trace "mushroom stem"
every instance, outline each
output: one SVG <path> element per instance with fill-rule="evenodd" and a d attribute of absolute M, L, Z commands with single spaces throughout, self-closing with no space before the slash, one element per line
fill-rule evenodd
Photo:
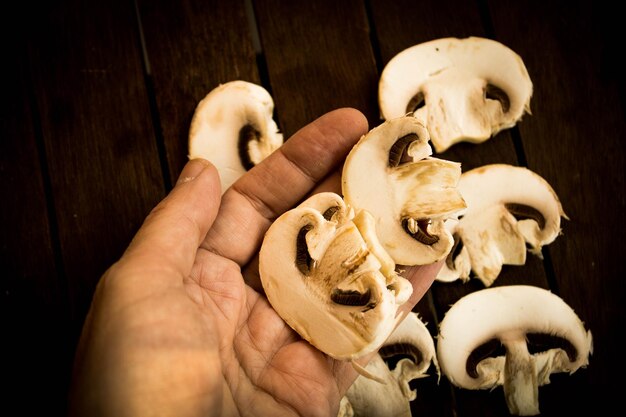
<path fill-rule="evenodd" d="M 537 377 L 534 360 L 528 350 L 525 337 L 502 341 L 506 348 L 506 356 L 504 370 L 504 382 L 503 387 L 507 405 L 511 414 L 523 416 L 530 416 L 539 414 L 538 395 L 538 386 Z"/>

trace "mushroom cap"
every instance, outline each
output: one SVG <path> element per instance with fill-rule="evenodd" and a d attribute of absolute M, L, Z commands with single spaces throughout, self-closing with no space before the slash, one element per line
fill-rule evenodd
<path fill-rule="evenodd" d="M 557 347 L 533 354 L 536 360 L 536 368 L 543 371 L 543 378 L 539 381 L 540 385 L 547 383 L 551 372 L 567 372 L 571 373 L 588 364 L 588 358 L 592 351 L 592 336 L 573 310 L 564 300 L 547 290 L 538 287 L 523 285 L 512 285 L 484 289 L 468 294 L 457 301 L 446 313 L 440 324 L 439 334 L 437 338 L 437 355 L 442 372 L 456 386 L 471 389 L 489 389 L 503 384 L 504 357 L 486 358 L 476 366 L 477 377 L 473 377 L 468 374 L 468 358 L 477 348 L 494 339 L 506 344 L 527 340 L 528 334 L 542 334 L 566 340 L 575 350 L 575 357 L 572 361 L 563 348 Z"/>
<path fill-rule="evenodd" d="M 358 377 L 349 388 L 344 397 L 349 403 L 354 416 L 382 416 L 411 417 L 410 399 L 406 398 L 396 378 L 379 355 L 374 355 L 368 363 L 366 367 L 367 371 L 378 376 L 382 381 L 380 382 L 366 378 L 362 374 Z"/>
<path fill-rule="evenodd" d="M 367 241 L 377 236 L 375 232 L 361 229 L 373 226 L 373 221 L 368 219 L 368 212 L 354 211 L 343 203 L 338 195 L 327 192 L 314 195 L 295 208 L 286 212 L 273 222 L 264 237 L 259 256 L 259 271 L 262 284 L 270 304 L 286 323 L 311 344 L 335 359 L 356 359 L 377 349 L 385 341 L 400 319 L 397 313 L 398 307 L 406 302 L 412 292 L 412 285 L 394 271 L 388 255 L 379 257 L 380 243 Z"/>
<path fill-rule="evenodd" d="M 442 38 L 415 45 L 400 52 L 389 61 L 382 71 L 379 83 L 379 105 L 382 117 L 388 120 L 415 111 L 415 116 L 424 120 L 430 132 L 432 144 L 437 152 L 442 152 L 455 143 L 462 141 L 477 143 L 483 142 L 501 130 L 514 126 L 526 112 L 530 113 L 530 102 L 533 86 L 526 68 L 520 56 L 502 43 L 489 39 L 477 37 L 461 38 Z M 416 108 L 415 101 L 421 102 L 424 107 Z"/>
<path fill-rule="evenodd" d="M 561 232 L 561 217 L 567 218 L 557 195 L 548 182 L 536 173 L 526 168 L 504 164 L 490 164 L 463 173 L 457 187 L 467 205 L 459 220 L 448 222 L 447 226 L 456 239 L 462 243 L 462 248 L 458 254 L 453 250 L 436 278 L 441 281 L 452 281 L 459 278 L 467 280 L 472 269 L 485 286 L 490 286 L 499 275 L 503 264 L 522 265 L 526 260 L 527 244 L 532 253 L 540 256 L 542 246 L 553 242 Z"/>
<path fill-rule="evenodd" d="M 455 217 L 457 212 L 466 206 L 456 188 L 461 172 L 460 164 L 446 160 L 430 157 L 431 149 L 428 143 L 428 132 L 420 121 L 413 117 L 406 116 L 386 121 L 363 136 L 346 157 L 342 174 L 342 190 L 346 203 L 357 209 L 366 210 L 374 219 L 379 241 L 397 265 L 419 265 L 428 264 L 444 258 L 452 247 L 452 235 L 444 228 L 444 219 Z M 412 222 L 414 229 L 408 232 Z"/>
<path fill-rule="evenodd" d="M 360 375 L 350 387 L 344 397 L 356 416 L 411 416 L 410 403 L 416 396 L 415 390 L 410 387 L 410 382 L 415 379 L 424 377 L 432 362 L 438 368 L 435 348 L 433 339 L 425 324 L 419 318 L 417 313 L 409 312 L 383 344 L 378 354 L 369 361 L 366 368 L 369 373 L 382 377 L 384 384 Z M 396 355 L 411 356 L 400 359 L 393 370 L 389 370 L 385 360 Z"/>
<path fill-rule="evenodd" d="M 439 374 L 439 365 L 437 359 L 434 341 L 426 325 L 415 312 L 410 312 L 406 316 L 385 342 L 378 353 L 384 358 L 389 354 L 398 351 L 408 350 L 403 353 L 413 357 L 403 358 L 399 360 L 395 368 L 391 371 L 406 397 L 410 402 L 416 398 L 416 391 L 410 387 L 410 382 L 416 379 L 426 377 L 426 374 L 432 363 L 435 367 L 437 374 Z"/>
<path fill-rule="evenodd" d="M 204 158 L 213 163 L 219 172 L 223 192 L 251 167 L 257 164 L 283 144 L 283 136 L 272 118 L 274 107 L 274 103 L 269 93 L 261 86 L 241 80 L 234 80 L 220 85 L 207 94 L 197 105 L 191 122 L 188 140 L 189 159 Z"/>

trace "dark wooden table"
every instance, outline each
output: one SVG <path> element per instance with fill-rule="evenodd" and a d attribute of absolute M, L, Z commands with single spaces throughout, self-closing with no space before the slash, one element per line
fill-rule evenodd
<path fill-rule="evenodd" d="M 571 220 L 563 223 L 563 235 L 544 250 L 544 260 L 531 256 L 523 267 L 506 267 L 495 285 L 526 283 L 550 289 L 571 305 L 594 335 L 594 351 L 588 367 L 571 375 L 553 375 L 552 383 L 539 389 L 541 414 L 557 416 L 621 409 L 625 388 L 625 349 L 619 342 L 626 327 L 624 215 L 626 202 L 624 180 L 625 104 L 623 69 L 617 62 L 624 50 L 623 23 L 608 3 L 568 1 L 357 1 L 288 1 L 118 0 L 106 1 L 69 0 L 23 3 L 3 8 L 2 43 L 4 91 L 0 116 L 0 162 L 2 206 L 1 272 L 3 413 L 19 409 L 14 415 L 63 414 L 75 344 L 95 286 L 103 271 L 118 258 L 148 212 L 169 190 L 187 159 L 187 133 L 196 103 L 221 82 L 241 79 L 261 84 L 271 92 L 276 104 L 276 119 L 286 138 L 324 112 L 347 105 L 363 111 L 373 127 L 380 123 L 377 101 L 377 84 L 381 69 L 394 55 L 410 45 L 441 37 L 483 36 L 502 41 L 522 56 L 533 81 L 532 116 L 480 146 L 461 144 L 439 156 L 461 162 L 464 170 L 494 162 L 528 166 L 547 180 L 557 192 Z M 412 404 L 415 415 L 448 416 L 508 416 L 502 391 L 466 391 L 452 388 L 445 378 L 429 377 L 416 383 L 418 397 Z M 433 331 L 452 301 L 482 287 L 476 279 L 466 284 L 436 284 L 416 308 Z"/>

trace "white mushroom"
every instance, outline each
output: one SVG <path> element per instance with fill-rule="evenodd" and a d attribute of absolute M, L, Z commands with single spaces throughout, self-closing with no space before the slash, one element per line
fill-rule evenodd
<path fill-rule="evenodd" d="M 188 141 L 190 159 L 201 157 L 210 161 L 215 165 L 219 172 L 223 192 L 244 173 L 265 158 L 283 144 L 283 137 L 272 118 L 274 107 L 272 97 L 263 87 L 246 81 L 236 80 L 218 86 L 200 101 L 195 110 L 191 123 Z"/>
<path fill-rule="evenodd" d="M 411 416 L 410 402 L 416 398 L 416 392 L 408 385 L 414 379 L 426 377 L 432 362 L 439 373 L 434 342 L 425 324 L 421 321 L 416 313 L 410 312 L 393 332 L 381 347 L 378 354 L 371 359 L 366 368 L 370 373 L 383 376 L 384 384 L 359 376 L 351 386 L 342 400 L 342 404 L 338 417 L 358 416 Z M 387 361 L 399 357 L 392 370 L 387 366 Z"/>
<path fill-rule="evenodd" d="M 560 372 L 572 373 L 582 367 L 586 367 L 592 350 L 592 336 L 572 309 L 561 298 L 547 290 L 534 286 L 517 285 L 490 288 L 477 291 L 463 297 L 454 304 L 441 321 L 439 334 L 437 338 L 437 354 L 442 372 L 455 386 L 468 389 L 492 389 L 502 384 L 509 411 L 515 415 L 535 415 L 539 413 L 538 387 L 550 383 L 550 374 Z"/>
<path fill-rule="evenodd" d="M 526 261 L 527 245 L 530 252 L 540 257 L 542 246 L 552 243 L 561 232 L 561 217 L 567 218 L 560 202 L 554 190 L 541 176 L 526 168 L 503 164 L 490 164 L 463 173 L 457 187 L 466 202 L 467 208 L 458 221 L 447 222 L 448 229 L 453 233 L 456 244 L 446 259 L 446 263 L 439 272 L 437 280 L 448 282 L 460 278 L 465 281 L 469 280 L 471 270 L 488 288 L 500 274 L 503 265 L 523 265 Z"/>
<path fill-rule="evenodd" d="M 386 121 L 362 137 L 347 156 L 342 173 L 342 192 L 347 203 L 356 209 L 366 210 L 374 217 L 379 240 L 397 265 L 425 265 L 444 258 L 451 249 L 453 241 L 451 234 L 445 229 L 444 220 L 454 218 L 459 210 L 465 208 L 465 204 L 456 188 L 461 172 L 460 163 L 430 157 L 432 152 L 428 140 L 428 132 L 420 121 L 414 117 L 406 116 Z"/>
<path fill-rule="evenodd" d="M 386 360 L 399 356 L 405 356 L 398 361 L 392 373 L 400 386 L 405 397 L 410 401 L 416 399 L 416 392 L 408 385 L 412 380 L 427 377 L 427 372 L 431 365 L 434 365 L 437 375 L 439 375 L 439 368 L 434 341 L 426 325 L 415 312 L 410 312 L 385 342 L 379 351 L 379 355 Z"/>
<path fill-rule="evenodd" d="M 379 83 L 379 105 L 383 119 L 395 118 L 412 112 L 426 122 L 435 150 L 441 153 L 460 140 L 479 144 L 503 129 L 513 127 L 526 112 L 530 113 L 530 102 L 533 86 L 526 68 L 520 56 L 506 46 L 494 40 L 476 37 L 462 38 L 443 38 L 415 45 L 400 52 L 389 61 L 383 70 Z"/>
<path fill-rule="evenodd" d="M 343 396 L 340 401 L 339 411 L 338 412 L 337 417 L 354 417 L 354 411 L 351 404 L 346 396 Z"/>
<path fill-rule="evenodd" d="M 333 358 L 343 360 L 354 360 L 379 348 L 396 326 L 401 317 L 397 313 L 398 307 L 406 302 L 412 292 L 411 284 L 395 272 L 395 265 L 376 240 L 373 222 L 368 213 L 361 210 L 356 212 L 346 205 L 337 194 L 327 192 L 314 195 L 297 207 L 285 213 L 275 220 L 266 233 L 260 250 L 259 271 L 264 290 L 271 305 L 287 324 L 313 345 Z"/>
<path fill-rule="evenodd" d="M 359 376 L 351 386 L 342 400 L 344 402 L 339 412 L 337 417 L 358 417 L 381 416 L 411 417 L 410 400 L 405 397 L 398 382 L 383 359 L 380 355 L 375 355 L 368 363 L 366 367 L 367 371 L 380 377 L 381 382 L 371 380 L 363 376 Z"/>

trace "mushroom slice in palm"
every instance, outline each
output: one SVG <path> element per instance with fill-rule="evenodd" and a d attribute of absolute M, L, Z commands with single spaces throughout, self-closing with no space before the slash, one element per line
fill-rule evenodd
<path fill-rule="evenodd" d="M 567 218 L 564 213 L 560 202 L 554 190 L 542 177 L 527 168 L 501 164 L 490 164 L 463 173 L 458 185 L 458 189 L 466 202 L 467 208 L 459 220 L 450 222 L 447 226 L 455 239 L 455 243 L 437 277 L 438 281 L 469 280 L 472 269 L 485 286 L 490 286 L 499 275 L 504 264 L 521 265 L 526 262 L 527 244 L 533 254 L 541 256 L 541 247 L 554 241 L 561 231 L 561 217 Z"/>
<path fill-rule="evenodd" d="M 379 84 L 379 105 L 383 119 L 389 119 L 412 113 L 426 122 L 435 150 L 441 153 L 457 142 L 466 141 L 477 143 L 483 142 L 501 130 L 514 126 L 526 112 L 530 113 L 530 102 L 533 86 L 526 68 L 520 56 L 504 45 L 494 40 L 476 37 L 462 38 L 443 38 L 415 45 L 402 51 L 389 61 L 382 72 Z"/>
<path fill-rule="evenodd" d="M 437 342 L 437 354 L 442 373 L 456 386 L 468 389 L 492 389 L 502 384 L 509 411 L 515 415 L 535 415 L 539 413 L 538 387 L 547 384 L 552 373 L 563 372 L 573 373 L 580 368 L 587 366 L 589 356 L 592 352 L 592 336 L 572 309 L 561 298 L 547 290 L 537 287 L 521 285 L 514 285 L 480 290 L 465 296 L 456 302 L 445 315 L 441 322 Z"/>
<path fill-rule="evenodd" d="M 210 92 L 196 107 L 191 123 L 188 142 L 190 160 L 200 157 L 211 161 L 219 171 L 223 192 L 242 175 L 265 158 L 283 144 L 283 137 L 272 118 L 274 107 L 272 97 L 263 87 L 246 81 L 238 80 L 220 85 Z"/>
<path fill-rule="evenodd" d="M 416 398 L 416 392 L 408 385 L 412 380 L 428 376 L 426 372 L 433 363 L 439 373 L 439 371 L 433 339 L 426 326 L 414 312 L 410 312 L 402 321 L 380 348 L 378 354 L 371 359 L 366 368 L 371 373 L 377 375 L 383 375 L 384 384 L 359 376 L 348 390 L 342 401 L 349 404 L 353 416 L 411 416 L 410 402 Z M 347 407 L 341 409 L 339 416 L 348 416 Z M 388 365 L 393 362 L 392 368 Z"/>
<path fill-rule="evenodd" d="M 335 359 L 352 361 L 377 349 L 385 341 L 400 319 L 397 313 L 398 307 L 406 302 L 412 292 L 412 287 L 408 281 L 397 274 L 392 259 L 381 251 L 382 246 L 375 240 L 377 233 L 368 229 L 374 226 L 366 211 L 355 211 L 344 204 L 339 196 L 333 193 L 320 193 L 311 197 L 297 207 L 285 213 L 273 222 L 264 237 L 259 256 L 259 271 L 264 290 L 271 305 L 287 324 L 313 345 Z"/>
<path fill-rule="evenodd" d="M 456 188 L 461 173 L 460 164 L 453 162 L 431 157 L 432 152 L 428 140 L 428 132 L 420 121 L 413 117 L 406 116 L 386 121 L 362 137 L 347 156 L 342 173 L 342 189 L 346 203 L 357 209 L 367 210 L 375 220 L 379 241 L 397 265 L 425 265 L 444 258 L 452 247 L 452 237 L 443 224 L 446 219 L 455 217 L 460 210 L 465 208 L 465 203 Z"/>

